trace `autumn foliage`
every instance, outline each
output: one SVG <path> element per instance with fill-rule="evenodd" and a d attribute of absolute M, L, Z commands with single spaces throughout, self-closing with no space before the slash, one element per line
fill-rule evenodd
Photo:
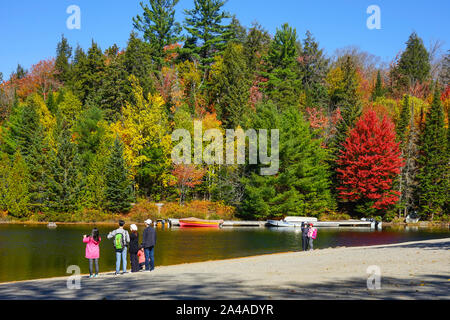
<path fill-rule="evenodd" d="M 370 110 L 362 116 L 344 143 L 344 147 L 338 162 L 340 168 L 337 169 L 338 174 L 341 184 L 338 188 L 340 198 L 352 202 L 357 202 L 361 200 L 368 201 L 374 204 L 371 207 L 375 209 L 385 209 L 398 201 L 399 192 L 393 190 L 393 180 L 399 174 L 403 161 L 400 155 L 399 145 L 395 140 L 394 124 L 385 116 L 380 122 L 374 110 Z"/>

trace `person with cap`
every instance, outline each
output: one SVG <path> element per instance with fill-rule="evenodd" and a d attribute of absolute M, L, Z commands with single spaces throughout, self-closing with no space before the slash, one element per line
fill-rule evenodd
<path fill-rule="evenodd" d="M 141 245 L 144 249 L 145 257 L 145 269 L 146 271 L 150 271 L 154 270 L 154 247 L 156 244 L 156 232 L 154 228 L 152 226 L 152 220 L 148 218 L 145 222 L 146 228 L 144 229 L 143 236 L 143 240 Z"/>
<path fill-rule="evenodd" d="M 130 227 L 130 242 L 129 249 L 130 255 L 131 271 L 132 273 L 140 271 L 138 254 L 140 248 L 139 243 L 139 237 L 137 225 L 133 224 Z"/>
<path fill-rule="evenodd" d="M 123 228 L 125 224 L 124 220 L 119 220 L 119 228 L 109 233 L 107 237 L 109 239 L 113 239 L 114 246 L 116 254 L 116 270 L 115 275 L 119 275 L 120 269 L 121 260 L 122 260 L 123 270 L 123 274 L 127 274 L 127 248 L 130 242 L 130 237 L 128 231 Z"/>

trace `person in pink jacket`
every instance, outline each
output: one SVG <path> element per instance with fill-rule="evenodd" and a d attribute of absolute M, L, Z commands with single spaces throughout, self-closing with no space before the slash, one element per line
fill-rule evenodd
<path fill-rule="evenodd" d="M 83 242 L 86 243 L 86 247 L 85 256 L 89 261 L 89 270 L 90 274 L 89 278 L 97 277 L 98 275 L 99 269 L 98 262 L 100 255 L 100 250 L 99 245 L 101 241 L 99 234 L 98 228 L 94 228 L 90 236 L 84 235 L 83 238 Z M 94 276 L 93 273 L 93 264 L 95 261 L 95 268 L 96 272 Z"/>

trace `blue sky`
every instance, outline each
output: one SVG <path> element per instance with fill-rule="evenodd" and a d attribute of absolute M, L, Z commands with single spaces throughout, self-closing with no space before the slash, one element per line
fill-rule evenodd
<path fill-rule="evenodd" d="M 427 47 L 431 41 L 440 40 L 444 43 L 444 52 L 450 48 L 450 0 L 419 1 L 407 0 L 260 0 L 228 0 L 224 8 L 236 16 L 244 26 L 250 26 L 253 21 L 257 21 L 272 34 L 285 22 L 296 28 L 300 38 L 303 39 L 306 30 L 310 30 L 327 54 L 331 55 L 336 49 L 354 45 L 388 62 L 403 48 L 411 32 L 416 31 Z M 0 29 L 2 33 L 0 40 L 0 70 L 6 80 L 19 63 L 27 69 L 42 59 L 54 57 L 57 43 L 63 33 L 74 49 L 78 43 L 85 49 L 89 48 L 93 38 L 103 50 L 115 43 L 121 48 L 125 47 L 132 27 L 132 17 L 142 12 L 139 2 L 148 0 L 43 0 L 39 1 L 25 0 L 14 1 L 0 1 Z M 369 5 L 379 5 L 381 12 L 381 30 L 369 30 L 365 24 L 369 15 L 366 11 Z M 70 5 L 78 5 L 81 10 L 81 30 L 69 30 L 66 26 L 66 21 L 70 15 L 65 12 Z M 177 6 L 177 20 L 181 23 L 184 19 L 183 9 L 193 8 L 193 0 L 181 0 Z"/>

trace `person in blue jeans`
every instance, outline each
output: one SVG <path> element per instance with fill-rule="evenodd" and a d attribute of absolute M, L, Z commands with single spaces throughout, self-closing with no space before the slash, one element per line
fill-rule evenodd
<path fill-rule="evenodd" d="M 127 273 L 127 248 L 130 242 L 130 237 L 128 231 L 123 228 L 125 224 L 124 220 L 119 220 L 119 228 L 109 233 L 107 237 L 109 239 L 113 239 L 116 256 L 116 270 L 115 275 L 120 275 L 120 266 L 122 261 L 123 270 L 123 274 Z"/>
<path fill-rule="evenodd" d="M 152 220 L 148 218 L 145 222 L 146 226 L 143 233 L 143 240 L 141 246 L 144 250 L 145 256 L 145 270 L 148 271 L 153 271 L 155 263 L 154 262 L 154 247 L 156 244 L 156 232 L 154 228 L 152 226 Z"/>

